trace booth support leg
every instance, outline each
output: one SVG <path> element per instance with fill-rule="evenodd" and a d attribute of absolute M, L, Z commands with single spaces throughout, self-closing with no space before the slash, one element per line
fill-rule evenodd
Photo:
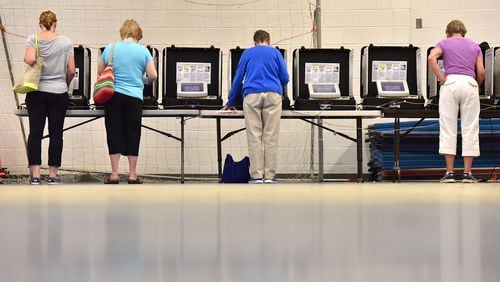
<path fill-rule="evenodd" d="M 217 158 L 218 168 L 218 172 L 219 184 L 222 180 L 222 150 L 221 131 L 221 120 L 218 116 L 216 119 L 217 143 Z"/>
<path fill-rule="evenodd" d="M 184 161 L 184 156 L 185 150 L 184 145 L 185 147 L 184 138 L 184 131 L 185 121 L 184 117 L 181 117 L 181 173 L 180 177 L 181 183 L 184 183 L 184 165 L 185 165 Z"/>
<path fill-rule="evenodd" d="M 399 117 L 395 117 L 395 121 L 394 126 L 395 130 L 394 134 L 394 138 L 393 157 L 394 157 L 393 164 L 393 182 L 401 182 L 400 158 L 400 119 Z"/>
<path fill-rule="evenodd" d="M 320 126 L 318 128 L 318 164 L 319 168 L 318 171 L 319 181 L 322 182 L 324 181 L 324 150 L 323 145 L 324 147 L 323 133 L 322 124 L 322 120 L 320 117 L 317 121 L 317 122 Z"/>
<path fill-rule="evenodd" d="M 363 154 L 362 149 L 363 143 L 362 122 L 362 118 L 357 116 L 356 121 L 356 136 L 357 142 L 356 140 L 357 152 L 357 182 L 363 182 Z"/>

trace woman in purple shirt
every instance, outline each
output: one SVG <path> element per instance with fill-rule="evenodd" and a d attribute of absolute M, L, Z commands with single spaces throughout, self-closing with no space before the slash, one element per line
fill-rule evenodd
<path fill-rule="evenodd" d="M 473 158 L 479 156 L 479 115 L 480 111 L 479 88 L 484 79 L 485 73 L 481 50 L 477 43 L 464 37 L 467 31 L 464 24 L 458 20 L 453 20 L 446 27 L 447 38 L 437 43 L 428 56 L 428 62 L 432 70 L 438 79 L 441 86 L 439 96 L 440 133 L 439 154 L 444 155 L 447 171 L 440 182 L 455 182 L 454 163 L 456 152 L 458 115 L 460 111 L 462 141 L 462 155 L 464 159 L 464 168 L 462 182 L 469 183 L 478 182 L 471 173 Z M 440 70 L 437 61 L 441 56 L 443 60 L 445 73 Z"/>

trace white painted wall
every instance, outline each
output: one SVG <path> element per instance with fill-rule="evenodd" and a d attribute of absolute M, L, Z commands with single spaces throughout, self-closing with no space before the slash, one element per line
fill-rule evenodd
<path fill-rule="evenodd" d="M 96 67 L 97 48 L 119 38 L 119 27 L 126 18 L 135 18 L 143 28 L 144 38 L 141 42 L 162 49 L 173 44 L 186 47 L 207 47 L 211 45 L 221 48 L 224 54 L 223 96 L 227 98 L 227 51 L 236 46 L 247 47 L 251 45 L 253 32 L 257 29 L 265 29 L 269 31 L 274 42 L 280 41 L 279 46 L 288 50 L 288 65 L 291 73 L 292 50 L 303 46 L 312 47 L 312 5 L 306 0 L 188 0 L 151 0 L 147 2 L 124 0 L 100 1 L 96 0 L 78 1 L 48 0 L 40 1 L 1 0 L 0 15 L 7 31 L 24 36 L 37 32 L 39 13 L 44 10 L 51 9 L 58 15 L 58 32 L 70 37 L 74 44 L 83 44 L 93 49 L 92 70 Z M 500 46 L 500 2 L 496 0 L 473 1 L 467 0 L 443 1 L 417 0 L 346 0 L 328 1 L 322 0 L 322 48 L 344 47 L 354 50 L 354 94 L 359 99 L 360 48 L 371 43 L 378 45 L 414 45 L 422 48 L 422 54 L 443 37 L 446 24 L 454 18 L 463 20 L 469 31 L 467 36 L 478 42 L 487 41 L 493 46 Z M 2 165 L 15 174 L 28 174 L 27 163 L 19 118 L 13 114 L 16 107 L 4 50 L 2 45 L 0 57 L 0 155 Z M 63 170 L 109 172 L 103 120 L 100 120 L 66 132 L 64 137 Z M 186 173 L 216 173 L 215 120 L 191 119 L 186 124 Z M 279 173 L 309 173 L 310 126 L 300 121 L 283 120 L 280 138 Z M 180 147 L 177 141 L 143 130 L 139 163 L 140 174 L 179 173 Z M 325 132 L 325 173 L 356 173 L 355 144 L 338 136 Z M 7 34 L 8 49 L 13 63 L 13 72 L 16 77 L 23 67 L 24 39 Z M 246 155 L 246 136 L 242 133 L 223 143 L 224 153 L 231 152 L 237 159 Z M 179 119 L 143 119 L 146 125 L 180 136 Z M 355 136 L 355 121 L 325 121 L 333 129 Z M 242 120 L 227 120 L 222 122 L 224 132 L 244 126 Z M 415 18 L 422 18 L 423 29 L 415 29 Z M 377 119 L 364 121 L 364 127 L 373 122 L 389 122 L 390 120 Z M 67 118 L 66 127 L 84 119 Z M 368 160 L 368 149 L 364 148 L 364 165 Z M 425 56 L 422 56 L 422 78 L 424 78 Z M 23 118 L 26 129 L 29 123 Z M 124 161 L 122 172 L 127 170 Z M 48 144 L 44 141 L 44 153 Z M 291 99 L 292 90 L 290 85 L 289 94 Z M 91 79 L 95 81 L 95 70 Z M 421 86 L 425 90 L 425 80 Z"/>

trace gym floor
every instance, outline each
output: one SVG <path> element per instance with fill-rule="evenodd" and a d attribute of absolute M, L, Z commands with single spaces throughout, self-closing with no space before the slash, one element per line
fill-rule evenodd
<path fill-rule="evenodd" d="M 87 185 L 75 184 L 52 186 L 0 185 L 0 281 L 27 281 L 48 282 L 91 281 L 248 282 L 314 281 L 447 282 L 497 282 L 500 275 L 500 183 L 461 184 L 441 184 L 433 182 L 404 183 L 333 183 L 258 185 L 182 184 L 109 185 L 91 184 Z"/>

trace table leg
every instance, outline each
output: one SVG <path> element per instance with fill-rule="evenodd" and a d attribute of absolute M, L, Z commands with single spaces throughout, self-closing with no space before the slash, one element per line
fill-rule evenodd
<path fill-rule="evenodd" d="M 314 159 L 315 161 L 314 152 L 315 133 L 315 130 L 316 128 L 314 124 L 311 124 L 311 138 L 310 143 L 311 141 L 310 160 L 310 178 L 313 179 L 314 177 Z"/>
<path fill-rule="evenodd" d="M 357 182 L 363 182 L 363 153 L 362 149 L 363 143 L 362 122 L 362 118 L 357 116 L 356 121 L 356 135 L 357 155 Z"/>
<path fill-rule="evenodd" d="M 181 169 L 181 173 L 180 177 L 181 183 L 184 183 L 184 145 L 184 131 L 185 121 L 184 117 L 181 117 Z"/>
<path fill-rule="evenodd" d="M 219 182 L 223 181 L 222 180 L 222 150 L 221 131 L 221 120 L 218 116 L 216 119 L 217 144 L 217 154 L 218 170 L 218 174 Z"/>
<path fill-rule="evenodd" d="M 98 116 L 93 118 L 92 118 L 88 120 L 78 123 L 69 127 L 63 129 L 63 132 L 67 131 L 74 128 L 78 127 L 91 122 L 101 118 L 105 116 Z M 50 135 L 46 135 L 41 137 L 43 138 L 41 139 L 45 139 L 50 137 Z"/>
<path fill-rule="evenodd" d="M 393 164 L 393 182 L 400 182 L 401 180 L 400 159 L 400 119 L 399 117 L 395 117 L 395 121 L 394 126 L 395 129 L 394 136 L 393 159 L 394 157 Z"/>
<path fill-rule="evenodd" d="M 319 117 L 317 121 L 319 126 L 318 129 L 318 167 L 319 165 L 318 171 L 319 181 L 322 182 L 324 181 L 324 149 L 323 130 L 321 126 L 322 126 L 322 119 L 320 118 Z"/>

